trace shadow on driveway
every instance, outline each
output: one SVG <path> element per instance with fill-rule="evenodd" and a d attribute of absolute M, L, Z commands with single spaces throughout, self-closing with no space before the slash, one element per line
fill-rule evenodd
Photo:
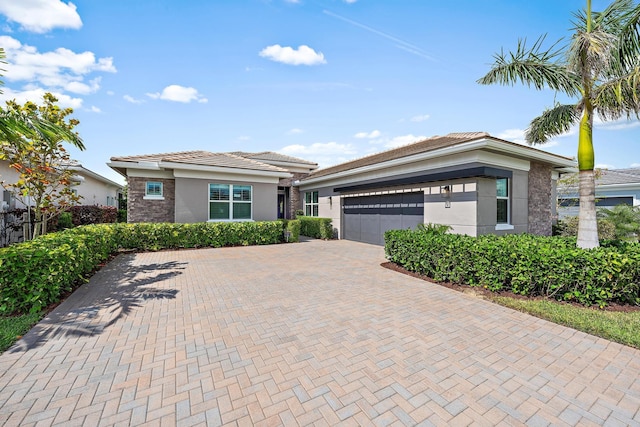
<path fill-rule="evenodd" d="M 39 347 L 51 337 L 80 337 L 98 335 L 122 318 L 127 316 L 135 309 L 141 307 L 142 301 L 154 299 L 174 299 L 179 291 L 173 288 L 160 288 L 149 286 L 182 274 L 188 263 L 173 261 L 134 266 L 135 254 L 122 254 L 112 261 L 95 275 L 90 282 L 80 287 L 61 304 L 59 308 L 49 314 L 8 351 L 12 353 L 22 352 Z M 67 305 L 74 307 L 68 310 L 63 308 Z"/>

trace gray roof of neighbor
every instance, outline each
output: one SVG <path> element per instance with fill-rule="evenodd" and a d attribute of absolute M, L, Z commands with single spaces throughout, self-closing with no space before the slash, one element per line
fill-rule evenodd
<path fill-rule="evenodd" d="M 227 154 L 231 154 L 251 159 L 257 160 L 272 161 L 303 164 L 313 166 L 317 166 L 317 163 L 294 157 L 274 152 L 268 151 L 254 153 L 248 152 L 239 152 L 231 152 Z"/>
<path fill-rule="evenodd" d="M 493 137 L 489 133 L 483 132 L 465 132 L 461 133 L 450 133 L 444 136 L 435 136 L 413 143 L 343 163 L 337 165 L 314 171 L 307 177 L 302 179 L 302 181 L 367 166 L 388 161 L 441 149 L 464 143 L 486 138 L 517 146 L 523 146 L 519 144 Z M 528 147 L 526 148 L 537 151 L 542 151 L 534 148 Z M 566 159 L 562 156 L 557 156 Z"/>
<path fill-rule="evenodd" d="M 245 157 L 230 153 L 215 153 L 204 151 L 182 151 L 184 152 L 164 153 L 130 156 L 123 156 L 111 157 L 111 161 L 126 162 L 168 162 L 217 167 L 225 167 L 241 169 L 278 172 L 287 172 L 285 169 Z"/>
<path fill-rule="evenodd" d="M 640 183 L 640 168 L 630 168 L 626 169 L 620 169 L 602 170 L 600 177 L 597 178 L 596 183 L 598 185 L 607 185 Z"/>

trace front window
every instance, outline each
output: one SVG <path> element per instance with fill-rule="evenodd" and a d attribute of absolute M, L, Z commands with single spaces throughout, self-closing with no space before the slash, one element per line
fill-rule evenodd
<path fill-rule="evenodd" d="M 510 224 L 510 211 L 509 188 L 509 182 L 507 178 L 500 178 L 496 180 L 497 200 L 497 224 Z"/>
<path fill-rule="evenodd" d="M 305 201 L 304 205 L 305 211 L 305 216 L 309 216 L 318 217 L 318 191 L 311 192 L 305 192 Z"/>
<path fill-rule="evenodd" d="M 145 197 L 148 198 L 162 198 L 163 196 L 163 186 L 162 182 L 156 182 L 148 181 L 147 183 L 146 181 L 145 193 Z"/>
<path fill-rule="evenodd" d="M 252 220 L 252 186 L 248 185 L 214 184 L 209 184 L 209 220 Z"/>

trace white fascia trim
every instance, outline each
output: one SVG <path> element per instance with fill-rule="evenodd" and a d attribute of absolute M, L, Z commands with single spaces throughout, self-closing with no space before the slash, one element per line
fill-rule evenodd
<path fill-rule="evenodd" d="M 177 178 L 206 180 L 211 182 L 216 181 L 241 182 L 254 183 L 279 184 L 279 177 L 269 176 L 250 175 L 244 174 L 230 173 L 227 171 L 219 172 L 203 171 L 179 169 L 180 170 L 173 170 L 173 176 Z"/>
<path fill-rule="evenodd" d="M 640 192 L 640 183 L 628 183 L 624 184 L 612 184 L 600 185 L 596 184 L 596 193 L 599 191 L 604 191 L 627 190 L 632 189 L 639 190 Z"/>
<path fill-rule="evenodd" d="M 256 170 L 236 168 L 229 167 L 211 166 L 190 164 L 167 162 L 161 162 L 160 166 L 165 168 L 177 170 L 186 170 L 199 171 L 214 172 L 232 174 L 248 175 L 263 176 L 283 178 L 288 178 L 292 176 L 289 172 L 283 171 L 272 171 Z"/>
<path fill-rule="evenodd" d="M 294 168 L 299 169 L 312 170 L 317 169 L 318 165 L 316 164 L 310 164 L 291 162 L 277 161 L 273 160 L 252 159 L 260 162 L 276 166 L 282 167 L 286 169 Z"/>
<path fill-rule="evenodd" d="M 113 162 L 108 162 L 107 165 L 112 168 L 134 169 L 157 170 L 162 170 L 157 162 L 133 162 L 115 161 Z"/>
<path fill-rule="evenodd" d="M 521 156 L 531 160 L 536 160 L 554 165 L 554 167 L 576 168 L 577 164 L 575 160 L 567 158 L 528 147 L 524 146 L 515 145 L 489 139 L 487 140 L 483 140 L 487 148 L 495 149 L 501 152 Z"/>
<path fill-rule="evenodd" d="M 85 174 L 105 184 L 117 187 L 122 190 L 123 186 L 113 181 L 86 168 L 81 165 L 73 165 L 68 168 Z"/>
<path fill-rule="evenodd" d="M 403 157 L 391 160 L 320 177 L 304 180 L 300 185 L 312 184 L 335 179 L 374 171 L 401 165 L 473 150 L 490 148 L 513 154 L 527 158 L 542 161 L 553 164 L 557 167 L 575 167 L 576 163 L 572 160 L 566 159 L 549 153 L 541 152 L 525 147 L 520 147 L 498 141 L 487 139 L 482 139 L 460 144 L 454 146 L 415 155 Z"/>

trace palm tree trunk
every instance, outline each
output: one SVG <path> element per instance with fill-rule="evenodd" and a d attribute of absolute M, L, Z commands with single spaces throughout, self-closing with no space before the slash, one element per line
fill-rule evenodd
<path fill-rule="evenodd" d="M 577 247 L 588 249 L 594 248 L 599 246 L 596 214 L 595 197 L 595 174 L 594 170 L 585 170 L 579 172 L 579 219 Z"/>

